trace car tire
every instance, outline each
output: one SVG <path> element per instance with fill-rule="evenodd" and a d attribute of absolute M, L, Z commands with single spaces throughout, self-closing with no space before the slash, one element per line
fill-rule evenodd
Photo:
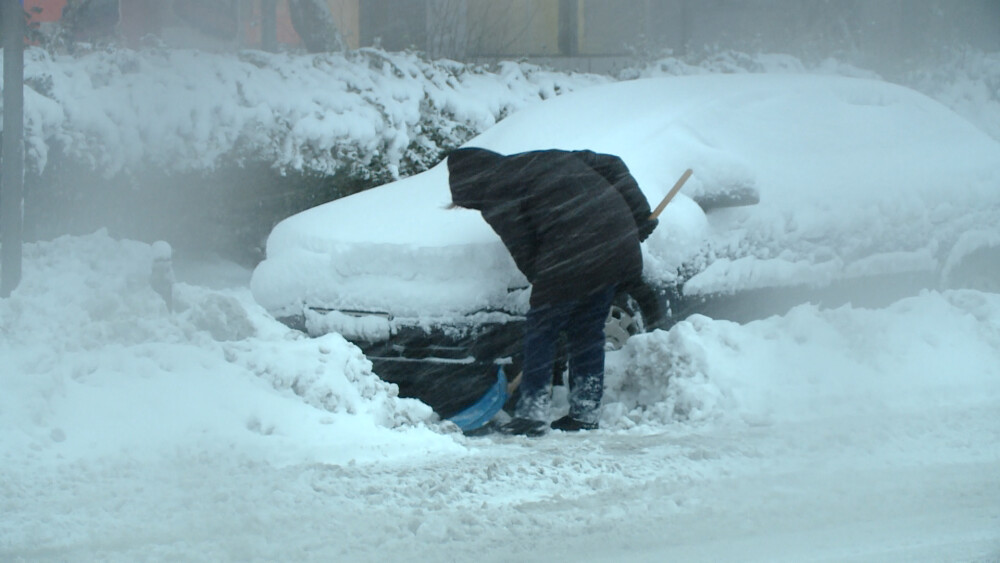
<path fill-rule="evenodd" d="M 634 335 L 645 331 L 642 313 L 636 300 L 628 293 L 620 293 L 615 296 L 605 323 L 606 350 L 617 350 L 622 348 L 627 340 Z"/>
<path fill-rule="evenodd" d="M 664 312 L 666 308 L 663 295 L 647 283 L 643 281 L 620 288 L 614 299 L 605 325 L 606 343 L 606 350 L 619 350 L 631 336 L 652 330 L 661 326 L 665 318 Z"/>

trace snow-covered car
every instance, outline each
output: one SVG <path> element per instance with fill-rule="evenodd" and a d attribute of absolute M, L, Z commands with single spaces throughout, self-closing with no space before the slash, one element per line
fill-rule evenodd
<path fill-rule="evenodd" d="M 654 207 L 688 167 L 695 173 L 660 217 L 660 226 L 643 245 L 646 285 L 620 297 L 609 321 L 609 339 L 652 327 L 666 327 L 694 313 L 742 321 L 780 312 L 798 303 L 877 305 L 920 290 L 975 281 L 996 284 L 1000 250 L 1000 144 L 942 105 L 915 91 L 878 80 L 812 75 L 739 74 L 642 79 L 596 86 L 545 101 L 512 115 L 466 144 L 508 154 L 538 149 L 583 149 L 618 155 L 624 160 Z M 445 162 L 428 171 L 299 213 L 276 226 L 267 242 L 267 257 L 253 273 L 252 288 L 256 300 L 275 316 L 312 334 L 337 332 L 361 346 L 382 378 L 398 383 L 403 394 L 421 396 L 443 381 L 434 373 L 468 374 L 470 390 L 450 389 L 445 397 L 477 396 L 491 379 L 473 376 L 505 363 L 518 364 L 522 322 L 530 289 L 502 243 L 476 211 L 452 209 Z M 445 416 L 461 406 L 445 402 L 431 405 Z"/>

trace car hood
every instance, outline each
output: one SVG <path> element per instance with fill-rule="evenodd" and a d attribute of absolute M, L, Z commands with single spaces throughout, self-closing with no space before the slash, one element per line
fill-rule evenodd
<path fill-rule="evenodd" d="M 879 81 L 828 76 L 790 75 L 710 75 L 636 80 L 592 87 L 543 102 L 512 115 L 466 144 L 505 154 L 541 149 L 588 150 L 621 155 L 654 207 L 687 167 L 695 174 L 661 217 L 661 225 L 644 246 L 646 276 L 675 282 L 679 270 L 698 273 L 686 283 L 686 291 L 707 293 L 782 284 L 815 283 L 880 271 L 932 268 L 943 260 L 942 251 L 968 229 L 996 229 L 1000 221 L 1000 144 L 937 102 L 906 88 Z M 495 234 L 475 211 L 445 208 L 451 202 L 445 163 L 426 172 L 305 211 L 278 224 L 267 241 L 267 258 L 255 270 L 251 287 L 258 302 L 278 316 L 300 313 L 303 306 L 339 309 L 380 310 L 403 316 L 466 314 L 487 309 L 522 310 L 526 307 L 525 281 Z M 692 200 L 734 187 L 751 186 L 760 192 L 760 205 L 705 214 Z"/>

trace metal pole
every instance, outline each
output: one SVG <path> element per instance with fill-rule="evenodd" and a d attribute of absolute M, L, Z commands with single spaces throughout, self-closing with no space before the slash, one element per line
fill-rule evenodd
<path fill-rule="evenodd" d="M 276 15 L 277 5 L 277 0 L 261 0 L 261 27 L 262 49 L 265 51 L 273 52 L 277 51 L 277 19 Z"/>
<path fill-rule="evenodd" d="M 0 0 L 0 15 L 2 19 L 3 69 L 3 122 L 0 185 L 0 259 L 0 297 L 8 298 L 20 282 L 22 271 L 23 185 L 24 154 L 23 149 L 23 127 L 24 29 L 23 10 L 19 0 Z"/>

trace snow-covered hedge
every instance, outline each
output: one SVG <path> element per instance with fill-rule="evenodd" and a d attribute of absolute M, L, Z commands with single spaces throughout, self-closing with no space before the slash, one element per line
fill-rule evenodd
<path fill-rule="evenodd" d="M 107 176 L 153 167 L 170 171 L 210 170 L 233 159 L 265 161 L 280 169 L 334 174 L 346 172 L 367 180 L 382 181 L 424 170 L 448 151 L 523 106 L 566 92 L 613 79 L 598 75 L 552 71 L 526 62 L 503 62 L 490 68 L 444 60 L 430 61 L 415 53 L 392 53 L 368 48 L 342 53 L 314 55 L 245 51 L 232 56 L 187 50 L 101 50 L 73 56 L 32 48 L 26 53 L 26 136 L 29 163 L 43 169 L 54 145 Z M 897 80 L 943 101 L 1000 139 L 1000 53 L 957 51 L 948 62 L 905 74 Z M 720 52 L 693 60 L 666 56 L 623 71 L 619 79 L 664 75 L 742 72 L 804 72 L 876 77 L 875 73 L 831 59 L 810 65 L 791 55 Z"/>
<path fill-rule="evenodd" d="M 428 61 L 413 53 L 390 53 L 373 49 L 321 55 L 272 54 L 252 50 L 229 56 L 188 50 L 104 50 L 78 56 L 54 55 L 37 48 L 26 52 L 26 136 L 29 160 L 40 170 L 45 167 L 51 146 L 60 146 L 68 156 L 87 162 L 106 176 L 152 167 L 172 171 L 209 170 L 226 163 L 227 159 L 265 161 L 278 168 L 333 174 L 345 171 L 370 180 L 386 180 L 427 168 L 448 151 L 524 105 L 608 79 L 601 76 L 552 72 L 527 63 L 501 63 L 494 70 L 447 61 Z"/>
<path fill-rule="evenodd" d="M 1000 52 L 986 53 L 968 49 L 954 49 L 946 58 L 946 63 L 916 70 L 908 74 L 906 81 L 908 85 L 938 100 L 969 120 L 996 139 L 1000 139 Z"/>
<path fill-rule="evenodd" d="M 189 50 L 148 49 L 137 51 L 115 48 L 61 56 L 35 47 L 26 53 L 25 132 L 27 164 L 25 219 L 28 239 L 50 239 L 63 234 L 84 234 L 106 226 L 113 235 L 148 241 L 165 238 L 180 248 L 195 246 L 250 263 L 261 258 L 264 240 L 274 223 L 303 209 L 429 168 L 447 152 L 519 108 L 568 91 L 611 80 L 597 75 L 554 72 L 528 63 L 508 62 L 487 66 L 427 60 L 414 53 L 390 53 L 373 49 L 316 55 L 246 51 L 235 54 L 215 54 Z"/>

